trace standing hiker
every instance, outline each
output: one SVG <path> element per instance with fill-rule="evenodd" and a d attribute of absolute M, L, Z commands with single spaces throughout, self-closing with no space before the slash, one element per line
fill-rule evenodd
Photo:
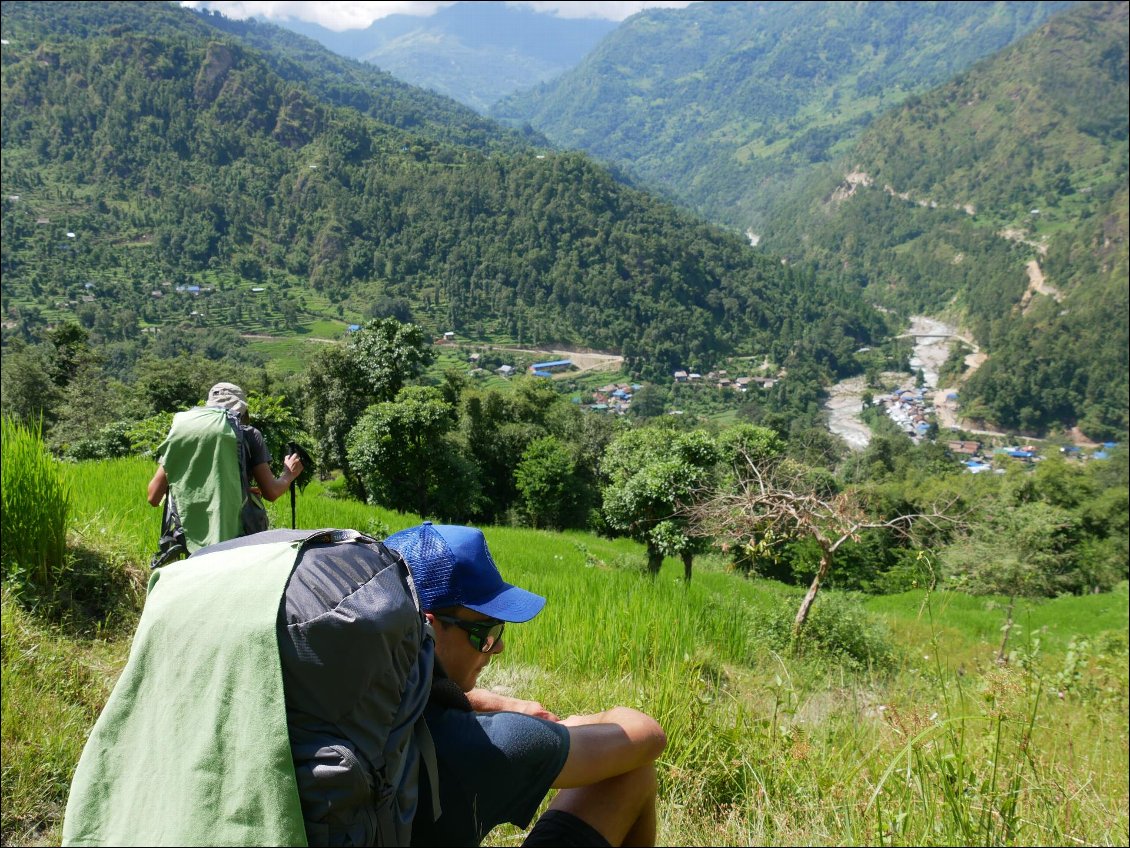
<path fill-rule="evenodd" d="M 560 790 L 527 837 L 524 845 L 654 845 L 656 836 L 656 760 L 666 746 L 666 735 L 654 718 L 633 709 L 619 706 L 594 715 L 572 716 L 559 721 L 539 703 L 509 698 L 475 688 L 480 671 L 504 650 L 503 633 L 507 623 L 527 622 L 541 611 L 546 599 L 503 581 L 479 529 L 426 523 L 386 538 L 386 547 L 399 551 L 410 568 L 424 614 L 435 631 L 435 677 L 433 695 L 424 715 L 436 748 L 441 815 L 437 818 L 417 811 L 412 834 L 412 846 L 477 846 L 496 825 L 507 822 L 526 827 L 550 788 Z M 421 780 L 421 810 L 428 811 L 429 782 Z"/>
<path fill-rule="evenodd" d="M 147 499 L 155 507 L 165 501 L 165 517 L 160 548 L 154 564 L 161 564 L 182 553 L 190 553 L 204 546 L 267 529 L 267 515 L 259 496 L 272 502 L 285 493 L 304 468 L 297 453 L 286 456 L 282 475 L 276 477 L 271 468 L 271 457 L 261 431 L 247 423 L 247 401 L 242 388 L 222 381 L 211 388 L 206 405 L 175 414 L 170 432 L 158 450 L 158 467 L 148 486 Z"/>

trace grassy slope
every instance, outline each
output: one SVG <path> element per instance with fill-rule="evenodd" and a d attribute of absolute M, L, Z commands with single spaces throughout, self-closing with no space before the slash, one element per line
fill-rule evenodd
<path fill-rule="evenodd" d="M 851 670 L 828 658 L 795 658 L 776 646 L 766 623 L 795 607 L 796 590 L 738 578 L 710 560 L 701 563 L 690 586 L 682 584 L 680 563 L 668 562 L 654 583 L 639 573 L 644 557 L 638 544 L 575 532 L 560 534 L 512 528 L 486 528 L 493 551 L 509 579 L 549 597 L 546 613 L 510 634 L 505 655 L 484 675 L 484 684 L 541 700 L 561 715 L 622 703 L 644 709 L 662 720 L 671 740 L 661 763 L 660 843 L 664 844 L 970 844 L 989 841 L 1016 844 L 1117 844 L 1127 842 L 1126 593 L 1018 605 L 1014 662 L 1001 668 L 992 661 L 999 643 L 1003 601 L 919 592 L 866 600 L 872 618 L 828 592 L 823 601 L 858 616 L 858 627 L 878 632 L 886 627 L 900 654 L 888 671 Z M 6 592 L 3 604 L 3 843 L 57 843 L 69 778 L 87 733 L 125 659 L 135 613 L 117 610 L 108 625 L 51 624 L 22 610 Z M 130 574 L 138 588 L 159 519 L 141 498 L 151 463 L 133 460 L 77 465 L 76 547 L 108 572 Z M 325 496 L 321 485 L 313 482 L 296 504 L 299 526 L 350 526 L 378 534 L 410 526 L 417 518 Z M 288 499 L 272 505 L 275 526 L 290 526 Z M 506 828 L 493 835 L 492 844 L 514 844 L 517 835 Z"/>

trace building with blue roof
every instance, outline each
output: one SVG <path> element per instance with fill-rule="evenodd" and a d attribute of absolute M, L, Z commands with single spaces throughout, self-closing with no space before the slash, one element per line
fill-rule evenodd
<path fill-rule="evenodd" d="M 565 370 L 571 367 L 573 363 L 567 359 L 558 360 L 536 363 L 530 366 L 530 371 L 537 375 L 537 372 L 549 372 Z"/>

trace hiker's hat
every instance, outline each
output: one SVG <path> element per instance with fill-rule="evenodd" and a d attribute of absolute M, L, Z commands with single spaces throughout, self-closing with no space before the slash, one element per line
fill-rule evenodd
<path fill-rule="evenodd" d="M 420 525 L 394 534 L 385 540 L 384 544 L 400 553 L 410 568 L 423 609 L 430 611 L 461 606 L 505 622 L 525 622 L 537 615 L 546 604 L 545 598 L 505 582 L 493 560 L 482 532 L 474 527 L 455 525 L 436 525 L 426 522 Z"/>
<path fill-rule="evenodd" d="M 245 392 L 237 385 L 226 382 L 221 382 L 216 384 L 210 389 L 206 406 L 217 407 L 227 409 L 241 416 L 248 410 Z"/>

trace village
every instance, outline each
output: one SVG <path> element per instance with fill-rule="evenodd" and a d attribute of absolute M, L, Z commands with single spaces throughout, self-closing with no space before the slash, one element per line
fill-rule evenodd
<path fill-rule="evenodd" d="M 982 441 L 962 439 L 949 439 L 945 444 L 949 452 L 965 466 L 967 472 L 975 474 L 988 472 L 1004 474 L 1009 463 L 1033 464 L 1044 459 L 1048 449 L 1036 446 L 1031 439 L 1018 444 L 999 446 L 986 446 Z M 916 444 L 940 436 L 936 426 L 935 409 L 930 399 L 931 391 L 921 388 L 902 388 L 874 398 L 873 405 L 883 407 L 886 413 Z M 1068 459 L 1079 461 L 1106 459 L 1117 443 L 1107 442 L 1089 451 L 1075 445 L 1053 448 Z M 957 401 L 957 394 L 951 392 L 946 395 L 947 401 Z"/>
<path fill-rule="evenodd" d="M 945 440 L 935 404 L 942 391 L 931 387 L 937 375 L 930 369 L 922 368 L 922 385 L 896 387 L 870 398 L 871 405 L 881 409 L 915 444 Z M 947 449 L 971 474 L 990 472 L 1003 474 L 1010 463 L 1032 464 L 1042 460 L 1049 450 L 1035 445 L 1040 440 L 1030 439 L 1011 445 L 995 445 L 956 436 L 965 435 L 957 426 L 946 426 L 945 431 L 953 437 L 943 441 Z M 787 376 L 783 371 L 771 376 L 731 376 L 727 370 L 721 369 L 703 373 L 679 368 L 672 373 L 671 384 L 694 386 L 744 394 L 752 390 L 769 390 Z M 498 376 L 509 378 L 521 373 L 540 378 L 559 379 L 587 371 L 610 368 L 619 364 L 619 357 L 605 357 L 593 362 L 589 353 L 535 362 L 523 369 L 505 363 L 493 369 Z M 600 414 L 624 415 L 630 411 L 633 397 L 647 384 L 623 381 L 606 383 L 574 399 L 585 410 Z M 1105 459 L 1116 443 L 1105 443 L 1087 450 L 1077 446 L 1053 448 L 1071 460 Z M 468 356 L 473 372 L 484 373 L 479 366 L 481 354 L 473 353 Z M 957 401 L 957 392 L 944 389 L 944 402 L 952 407 Z M 455 343 L 455 334 L 450 332 L 435 340 L 438 345 Z M 682 415 L 682 410 L 669 408 L 668 415 Z M 915 356 L 913 365 L 923 364 Z"/>

